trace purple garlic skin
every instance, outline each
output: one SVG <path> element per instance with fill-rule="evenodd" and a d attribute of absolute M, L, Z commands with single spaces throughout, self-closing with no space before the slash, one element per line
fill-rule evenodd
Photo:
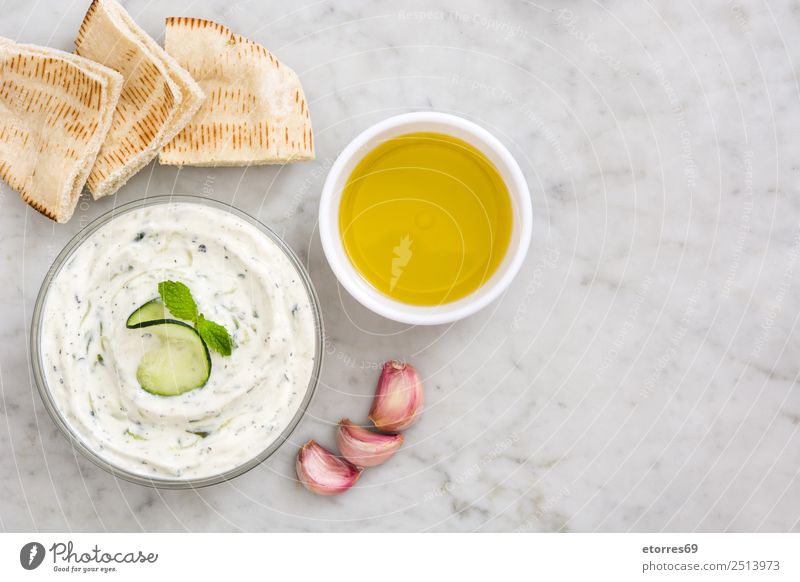
<path fill-rule="evenodd" d="M 354 465 L 345 459 L 337 456 L 311 439 L 302 447 L 298 453 L 296 464 L 296 471 L 299 479 L 307 489 L 315 493 L 328 496 L 340 494 L 353 486 L 359 478 L 363 469 Z"/>
<path fill-rule="evenodd" d="M 398 432 L 406 429 L 417 420 L 424 407 L 424 396 L 422 384 L 416 369 L 408 364 L 392 360 L 384 363 L 370 412 L 369 418 L 380 432 Z"/>
<path fill-rule="evenodd" d="M 391 457 L 402 446 L 404 439 L 403 434 L 388 434 L 378 433 L 356 425 L 346 418 L 339 421 L 337 433 L 337 442 L 341 455 L 350 462 L 359 467 L 370 467 L 380 465 Z"/>

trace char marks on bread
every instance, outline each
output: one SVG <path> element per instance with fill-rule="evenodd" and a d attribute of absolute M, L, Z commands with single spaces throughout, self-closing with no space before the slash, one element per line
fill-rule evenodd
<path fill-rule="evenodd" d="M 34 209 L 60 223 L 67 222 L 73 214 L 81 192 L 111 124 L 112 116 L 123 86 L 123 78 L 119 73 L 98 63 L 63 51 L 37 46 L 20 44 L 0 37 L 0 176 Z"/>
<path fill-rule="evenodd" d="M 156 156 L 160 147 L 171 139 L 195 113 L 205 97 L 196 82 L 143 30 L 138 26 L 120 4 L 114 0 L 94 0 L 86 13 L 75 42 L 77 54 L 94 60 L 120 72 L 125 81 L 107 138 L 100 151 L 89 175 L 87 185 L 95 199 L 112 194 Z"/>
<path fill-rule="evenodd" d="M 175 138 L 161 149 L 159 160 L 161 164 L 199 166 L 234 166 L 264 164 L 277 164 L 314 158 L 314 139 L 307 102 L 297 74 L 261 45 L 230 31 L 227 27 L 212 21 L 187 17 L 170 17 L 166 23 L 165 48 L 197 81 L 207 97 L 194 116 Z"/>

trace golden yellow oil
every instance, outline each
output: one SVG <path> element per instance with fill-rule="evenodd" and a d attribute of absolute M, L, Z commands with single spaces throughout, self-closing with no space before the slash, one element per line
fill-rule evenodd
<path fill-rule="evenodd" d="M 505 255 L 512 230 L 512 207 L 507 187 L 493 164 L 477 149 L 464 141 L 444 134 L 423 132 L 402 135 L 383 142 L 366 155 L 351 173 L 344 189 L 339 212 L 340 233 L 349 259 L 365 280 L 385 295 L 405 303 L 419 305 L 435 305 L 455 301 L 478 289 L 495 271 Z"/>

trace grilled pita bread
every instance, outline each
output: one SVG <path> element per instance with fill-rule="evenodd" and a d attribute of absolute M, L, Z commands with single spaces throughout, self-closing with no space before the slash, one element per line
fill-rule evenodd
<path fill-rule="evenodd" d="M 54 49 L 16 43 L 0 37 L 0 177 L 21 194 L 22 199 L 38 211 L 59 223 L 67 222 L 72 215 L 85 182 L 110 126 L 113 113 L 123 85 L 122 76 L 113 70 L 84 58 Z"/>
<path fill-rule="evenodd" d="M 165 49 L 197 80 L 207 97 L 188 125 L 181 130 L 173 140 L 162 148 L 159 158 L 160 164 L 199 166 L 269 164 L 314 159 L 313 134 L 306 100 L 297 75 L 262 46 L 232 32 L 221 24 L 196 18 L 172 17 L 166 20 Z"/>
<path fill-rule="evenodd" d="M 202 91 L 187 72 L 180 67 L 162 48 L 137 25 L 126 11 L 114 0 L 94 0 L 84 18 L 76 42 L 76 52 L 120 72 L 125 81 L 108 136 L 89 175 L 87 184 L 95 199 L 112 194 L 157 155 L 159 148 L 176 134 L 194 114 L 204 99 Z"/>

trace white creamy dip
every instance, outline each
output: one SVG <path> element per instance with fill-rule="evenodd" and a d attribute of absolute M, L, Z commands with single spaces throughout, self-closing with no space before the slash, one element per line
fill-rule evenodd
<path fill-rule="evenodd" d="M 149 205 L 117 216 L 83 241 L 54 277 L 43 308 L 41 350 L 45 378 L 57 407 L 72 429 L 88 448 L 112 465 L 144 476 L 171 479 L 195 479 L 218 475 L 254 458 L 272 444 L 292 421 L 306 393 L 313 372 L 318 333 L 313 305 L 299 272 L 277 244 L 248 221 L 221 209 L 187 201 Z M 228 358 L 211 351 L 212 367 L 206 386 L 175 396 L 158 396 L 142 390 L 135 376 L 142 354 L 159 346 L 159 340 L 145 329 L 126 329 L 126 319 L 137 307 L 158 296 L 157 283 L 168 279 L 187 284 L 202 314 L 229 329 L 235 348 Z"/>

